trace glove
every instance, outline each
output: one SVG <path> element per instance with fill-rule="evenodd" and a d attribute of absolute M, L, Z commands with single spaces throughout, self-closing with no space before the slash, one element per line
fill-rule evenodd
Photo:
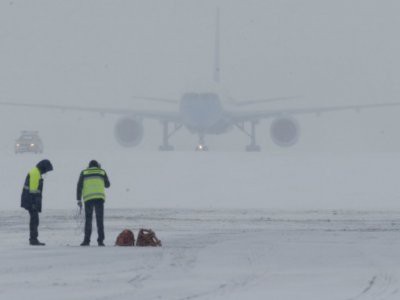
<path fill-rule="evenodd" d="M 79 200 L 77 202 L 78 207 L 81 209 L 82 207 L 82 202 L 83 201 Z"/>

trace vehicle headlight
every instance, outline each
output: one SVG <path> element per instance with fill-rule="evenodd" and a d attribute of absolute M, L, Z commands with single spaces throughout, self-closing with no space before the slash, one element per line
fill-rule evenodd
<path fill-rule="evenodd" d="M 33 147 L 36 145 L 33 143 L 31 143 L 30 146 Z"/>
<path fill-rule="evenodd" d="M 20 144 L 18 143 L 17 142 L 16 147 L 20 147 Z"/>

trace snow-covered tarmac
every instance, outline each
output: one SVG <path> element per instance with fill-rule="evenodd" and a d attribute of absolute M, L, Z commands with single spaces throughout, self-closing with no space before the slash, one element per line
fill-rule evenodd
<path fill-rule="evenodd" d="M 108 209 L 106 213 L 106 248 L 94 246 L 83 248 L 78 246 L 82 238 L 79 223 L 74 217 L 75 210 L 47 210 L 41 215 L 40 238 L 48 244 L 44 247 L 31 247 L 27 245 L 27 214 L 23 211 L 1 213 L 0 226 L 0 299 L 222 299 L 399 299 L 400 277 L 400 212 L 376 211 L 274 211 L 258 210 L 142 209 L 130 210 Z M 132 228 L 136 235 L 139 227 L 152 227 L 163 242 L 162 248 L 113 247 L 114 239 L 123 228 Z"/>
<path fill-rule="evenodd" d="M 16 155 L 10 151 L 2 154 L 0 181 L 3 197 L 0 221 L 0 300 L 51 299 L 142 299 L 242 299 L 305 300 L 400 299 L 400 188 L 398 184 L 400 157 L 397 153 L 367 154 L 285 154 L 211 152 L 207 153 L 183 152 L 159 153 L 116 149 L 93 154 L 91 150 L 72 149 L 61 151 L 49 150 L 46 156 Z M 82 229 L 74 218 L 76 205 L 75 191 L 79 173 L 92 158 L 98 159 L 107 171 L 111 181 L 105 208 L 106 247 L 78 247 L 83 238 Z M 55 166 L 54 171 L 46 175 L 39 238 L 48 244 L 44 247 L 28 246 L 28 214 L 19 207 L 19 197 L 26 173 L 42 158 L 49 158 Z M 113 246 L 118 233 L 125 228 L 133 229 L 137 236 L 138 228 L 153 228 L 163 243 L 162 248 L 122 248 Z"/>

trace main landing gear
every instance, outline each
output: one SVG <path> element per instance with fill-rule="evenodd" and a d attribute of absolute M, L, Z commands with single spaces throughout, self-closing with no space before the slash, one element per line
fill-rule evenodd
<path fill-rule="evenodd" d="M 247 152 L 259 152 L 261 151 L 261 147 L 256 143 L 256 132 L 255 127 L 258 123 L 258 121 L 252 121 L 250 122 L 251 126 L 251 130 L 249 133 L 246 129 L 244 125 L 244 123 L 240 124 L 236 124 L 236 127 L 248 136 L 250 137 L 250 144 L 245 147 L 247 148 L 245 148 Z"/>
<path fill-rule="evenodd" d="M 162 145 L 159 146 L 159 150 L 162 151 L 173 151 L 174 149 L 174 147 L 173 146 L 169 144 L 169 138 L 177 132 L 182 126 L 181 124 L 176 124 L 175 122 L 175 126 L 170 133 L 169 127 L 169 123 L 168 121 L 164 121 L 162 122 L 163 126 L 163 136 Z"/>

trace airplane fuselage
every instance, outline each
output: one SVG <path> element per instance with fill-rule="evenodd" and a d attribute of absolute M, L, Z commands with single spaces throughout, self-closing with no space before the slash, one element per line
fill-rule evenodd
<path fill-rule="evenodd" d="M 183 124 L 190 132 L 202 134 L 221 134 L 227 132 L 231 127 L 229 120 L 227 120 L 218 94 L 212 93 L 185 93 L 182 97 L 180 103 L 180 112 Z"/>

